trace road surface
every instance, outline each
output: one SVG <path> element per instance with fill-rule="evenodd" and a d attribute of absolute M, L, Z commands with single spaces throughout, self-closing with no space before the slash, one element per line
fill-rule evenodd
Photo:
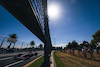
<path fill-rule="evenodd" d="M 17 61 L 19 60 L 14 60 L 13 58 L 14 56 L 20 54 L 18 53 L 12 53 L 4 54 L 0 54 L 0 67 L 22 67 L 31 61 L 44 54 L 44 52 L 42 51 L 36 51 L 38 54 L 38 56 L 34 56 L 29 59 L 25 60 L 21 60 Z M 20 52 L 24 54 L 26 52 Z"/>

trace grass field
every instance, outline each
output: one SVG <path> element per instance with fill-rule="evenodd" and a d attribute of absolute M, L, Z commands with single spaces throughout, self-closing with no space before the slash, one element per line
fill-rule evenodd
<path fill-rule="evenodd" d="M 79 51 L 79 53 L 76 49 L 74 52 L 75 53 L 74 56 L 80 57 L 84 58 L 84 56 L 83 52 Z M 98 54 L 95 52 L 93 52 L 93 54 L 96 60 L 100 60 L 100 54 Z M 88 59 L 91 59 L 90 53 L 86 52 L 86 55 Z M 66 50 L 68 51 L 66 51 L 64 52 L 69 53 L 69 50 Z M 72 51 L 71 54 L 73 54 Z M 93 59 L 93 58 L 92 57 L 92 59 Z"/>
<path fill-rule="evenodd" d="M 58 57 L 56 53 L 58 52 L 54 52 L 54 57 L 57 67 L 65 67 L 65 66 L 60 60 L 59 55 Z"/>
<path fill-rule="evenodd" d="M 42 57 L 35 62 L 28 66 L 29 67 L 40 67 L 44 60 L 44 57 Z"/>
<path fill-rule="evenodd" d="M 99 60 L 88 59 L 76 56 L 68 54 L 69 53 L 65 53 L 60 51 L 56 51 L 54 54 L 54 57 L 57 67 L 100 67 L 100 60 L 98 59 Z"/>

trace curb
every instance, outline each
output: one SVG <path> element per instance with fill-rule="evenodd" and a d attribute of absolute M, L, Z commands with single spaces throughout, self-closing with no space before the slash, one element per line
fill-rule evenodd
<path fill-rule="evenodd" d="M 51 62 L 50 67 L 57 67 L 54 59 L 54 54 L 52 54 L 56 51 L 52 51 L 51 54 L 51 55 L 50 59 L 52 63 Z"/>
<path fill-rule="evenodd" d="M 54 57 L 54 52 L 55 52 L 54 50 L 53 54 L 54 66 L 55 67 L 57 67 L 56 64 Z"/>
<path fill-rule="evenodd" d="M 54 57 L 54 56 L 53 54 L 54 63 L 54 67 L 57 67 L 56 64 Z M 55 51 L 54 50 L 54 52 L 55 52 Z"/>

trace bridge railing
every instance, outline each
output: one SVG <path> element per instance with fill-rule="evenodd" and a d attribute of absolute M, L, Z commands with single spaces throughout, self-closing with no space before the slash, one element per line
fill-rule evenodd
<path fill-rule="evenodd" d="M 42 29 L 43 33 L 44 33 L 44 13 L 43 9 L 42 0 L 30 0 L 34 9 L 36 13 L 36 15 L 38 19 Z"/>

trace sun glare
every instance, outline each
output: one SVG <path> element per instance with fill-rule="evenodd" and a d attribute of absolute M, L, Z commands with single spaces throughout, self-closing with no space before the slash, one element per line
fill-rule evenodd
<path fill-rule="evenodd" d="M 60 12 L 59 6 L 55 4 L 52 4 L 48 6 L 48 14 L 49 18 L 55 19 L 59 17 L 59 10 Z"/>

